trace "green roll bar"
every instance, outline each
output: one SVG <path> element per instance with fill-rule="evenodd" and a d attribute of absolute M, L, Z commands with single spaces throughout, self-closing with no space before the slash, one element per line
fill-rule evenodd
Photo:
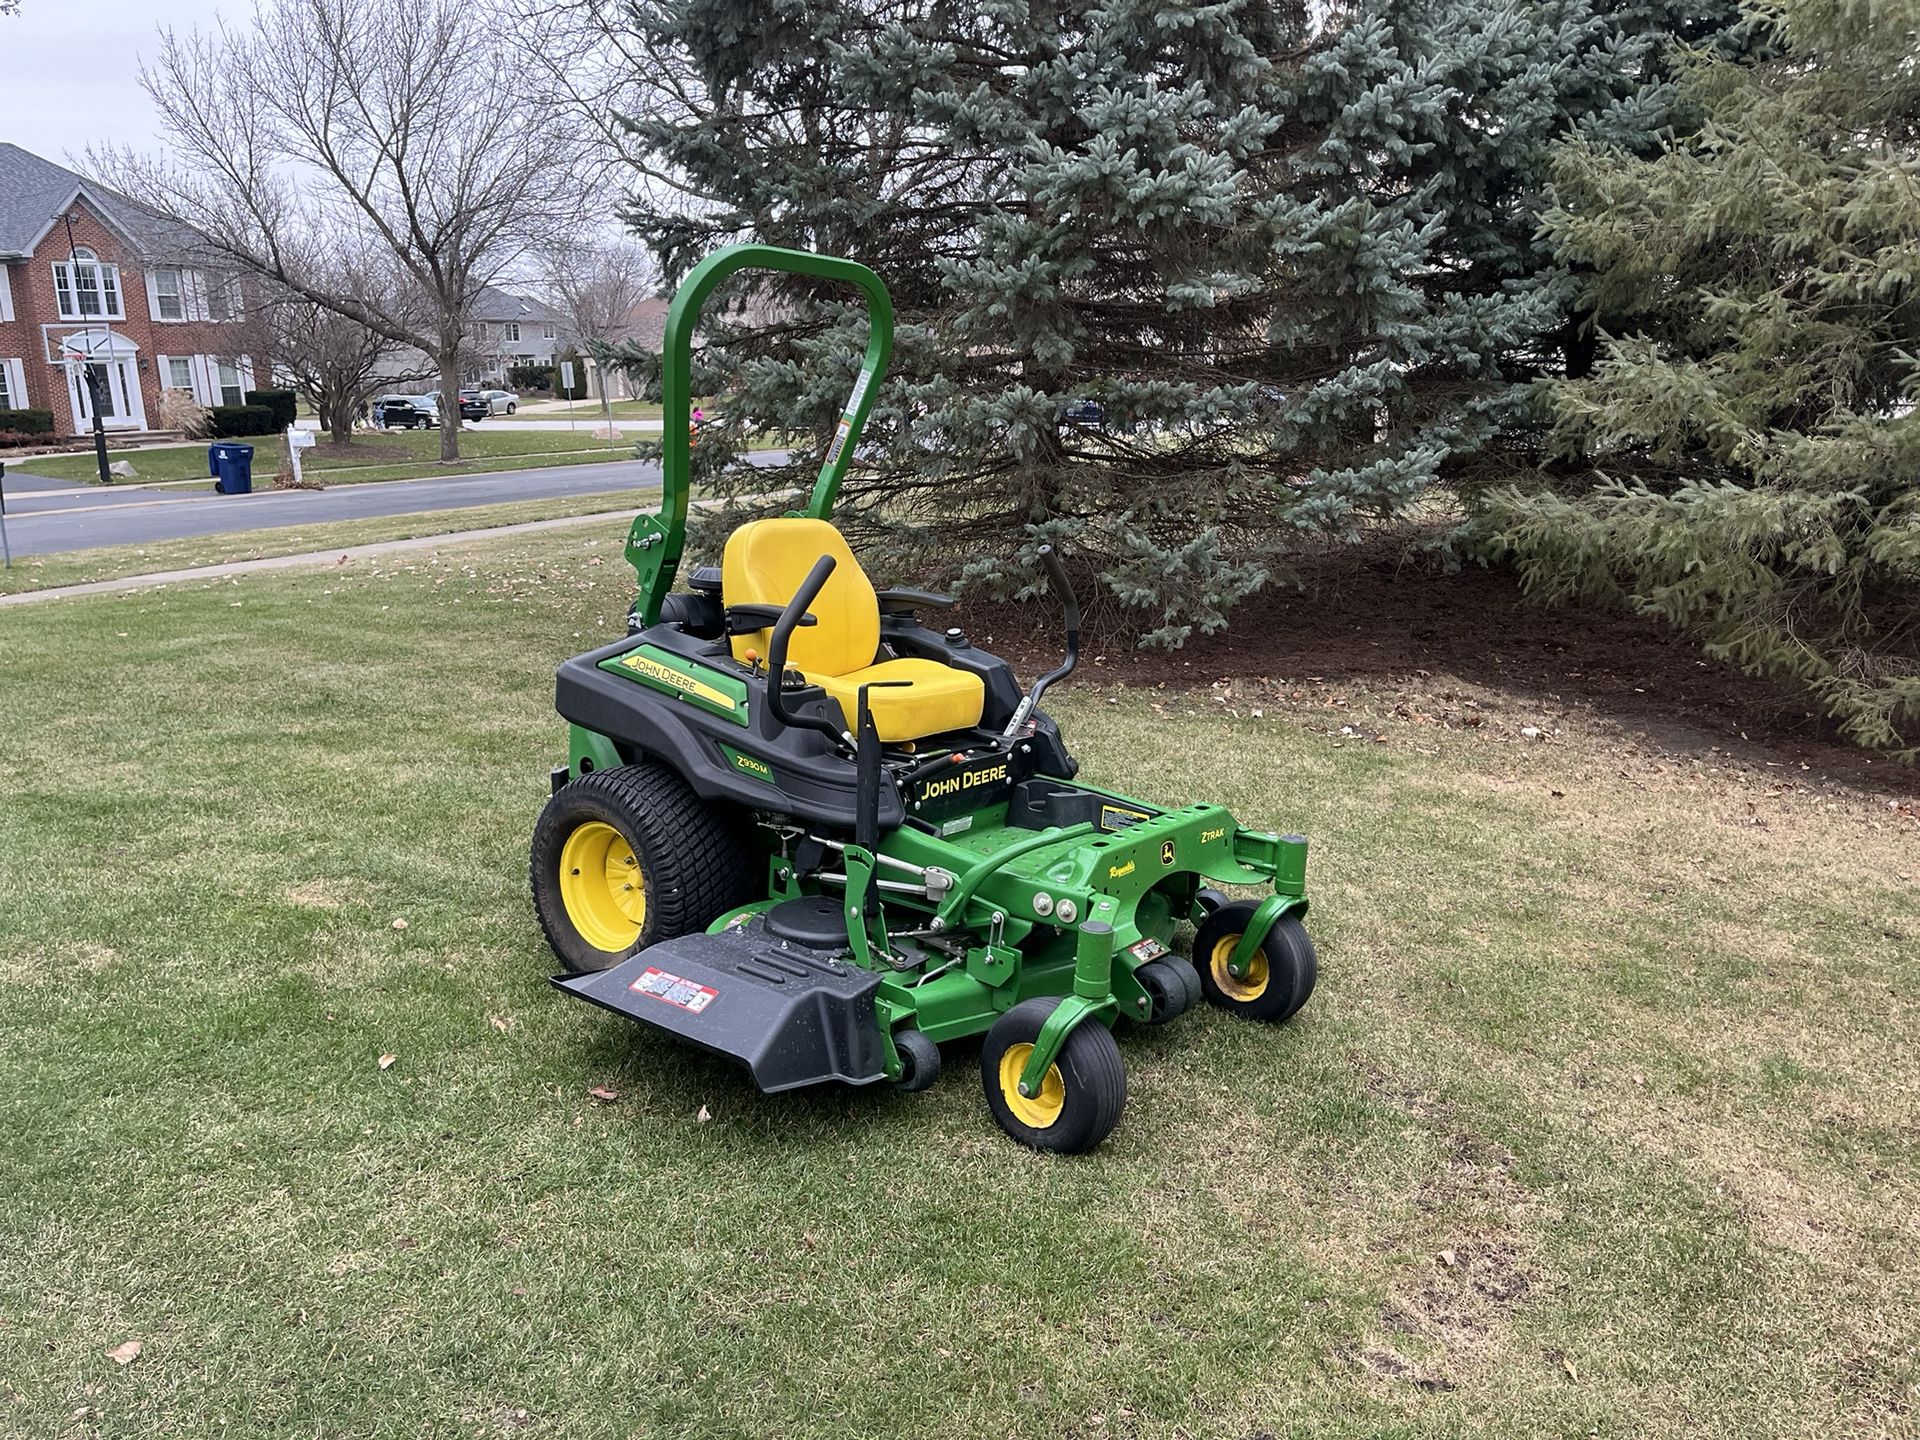
<path fill-rule="evenodd" d="M 639 577 L 639 615 L 645 626 L 656 624 L 683 554 L 690 486 L 691 426 L 691 343 L 701 309 L 715 286 L 740 269 L 758 268 L 806 275 L 853 284 L 865 294 L 871 332 L 862 365 L 805 509 L 796 513 L 810 518 L 827 519 L 879 387 L 893 343 L 893 309 L 881 278 L 865 266 L 842 258 L 759 244 L 739 244 L 717 251 L 694 268 L 676 291 L 666 321 L 662 351 L 664 444 L 661 505 L 658 513 L 637 515 L 627 540 L 626 555 Z"/>

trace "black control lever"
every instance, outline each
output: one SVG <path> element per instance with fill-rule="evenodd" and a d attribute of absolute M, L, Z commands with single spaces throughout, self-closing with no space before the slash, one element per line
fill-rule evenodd
<path fill-rule="evenodd" d="M 1076 668 L 1080 646 L 1080 611 L 1064 567 L 1051 545 L 1042 545 L 1037 552 L 1048 572 L 1051 587 L 1063 604 L 1066 628 L 1066 655 L 1062 664 L 1039 678 L 1021 702 L 1003 733 L 1006 738 L 1015 736 L 1037 707 L 1045 691 L 1056 682 L 1065 678 Z"/>
<path fill-rule="evenodd" d="M 783 692 L 789 641 L 794 628 L 813 619 L 807 612 L 836 567 L 836 560 L 830 555 L 823 555 L 814 565 L 774 624 L 768 655 L 768 706 L 775 719 L 786 726 L 816 729 L 840 743 L 851 738 L 830 721 L 816 715 L 797 715 L 787 709 Z"/>
<path fill-rule="evenodd" d="M 871 852 L 876 850 L 880 840 L 878 815 L 882 769 L 882 748 L 869 703 L 869 691 L 878 688 L 895 688 L 910 685 L 909 681 L 879 681 L 862 684 L 858 689 L 857 710 L 855 844 Z M 869 887 L 869 905 L 877 903 L 877 887 Z"/>

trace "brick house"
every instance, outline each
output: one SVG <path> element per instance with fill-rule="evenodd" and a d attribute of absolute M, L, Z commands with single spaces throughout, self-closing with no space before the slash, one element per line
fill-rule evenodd
<path fill-rule="evenodd" d="M 158 428 L 162 389 L 185 389 L 204 405 L 235 404 L 270 371 L 250 334 L 244 291 L 236 278 L 196 259 L 197 235 L 146 211 L 126 198 L 11 144 L 0 143 L 0 408 L 50 409 L 58 433 L 75 435 L 92 430 L 88 370 L 103 382 L 102 424 L 110 431 L 136 432 Z"/>

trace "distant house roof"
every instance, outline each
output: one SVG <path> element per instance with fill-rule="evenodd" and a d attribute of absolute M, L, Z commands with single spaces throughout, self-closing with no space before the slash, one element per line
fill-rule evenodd
<path fill-rule="evenodd" d="M 651 297 L 637 302 L 628 312 L 625 321 L 628 341 L 658 353 L 663 344 L 665 323 L 670 303 L 668 299 L 661 297 Z"/>
<path fill-rule="evenodd" d="M 189 228 L 155 215 L 131 200 L 64 167 L 8 143 L 0 142 L 0 257 L 25 258 L 76 199 L 83 199 L 101 218 L 146 257 L 171 259 L 186 258 L 199 248 L 200 237 Z"/>
<path fill-rule="evenodd" d="M 489 285 L 483 289 L 471 312 L 473 320 L 492 323 L 512 322 L 563 323 L 564 317 L 557 311 L 539 300 L 511 293 L 498 287 Z"/>

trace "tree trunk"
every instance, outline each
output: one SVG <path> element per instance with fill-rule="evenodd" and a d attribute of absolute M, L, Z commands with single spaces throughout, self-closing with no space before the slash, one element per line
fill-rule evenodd
<path fill-rule="evenodd" d="M 329 433 L 331 443 L 339 447 L 351 444 L 354 413 L 349 397 L 341 387 L 329 389 L 318 405 L 320 425 Z"/>
<path fill-rule="evenodd" d="M 440 370 L 439 390 L 440 410 L 440 458 L 443 463 L 459 459 L 459 443 L 462 423 L 459 407 L 460 363 L 460 342 L 457 334 L 450 339 L 443 338 L 441 346 L 435 358 Z"/>

